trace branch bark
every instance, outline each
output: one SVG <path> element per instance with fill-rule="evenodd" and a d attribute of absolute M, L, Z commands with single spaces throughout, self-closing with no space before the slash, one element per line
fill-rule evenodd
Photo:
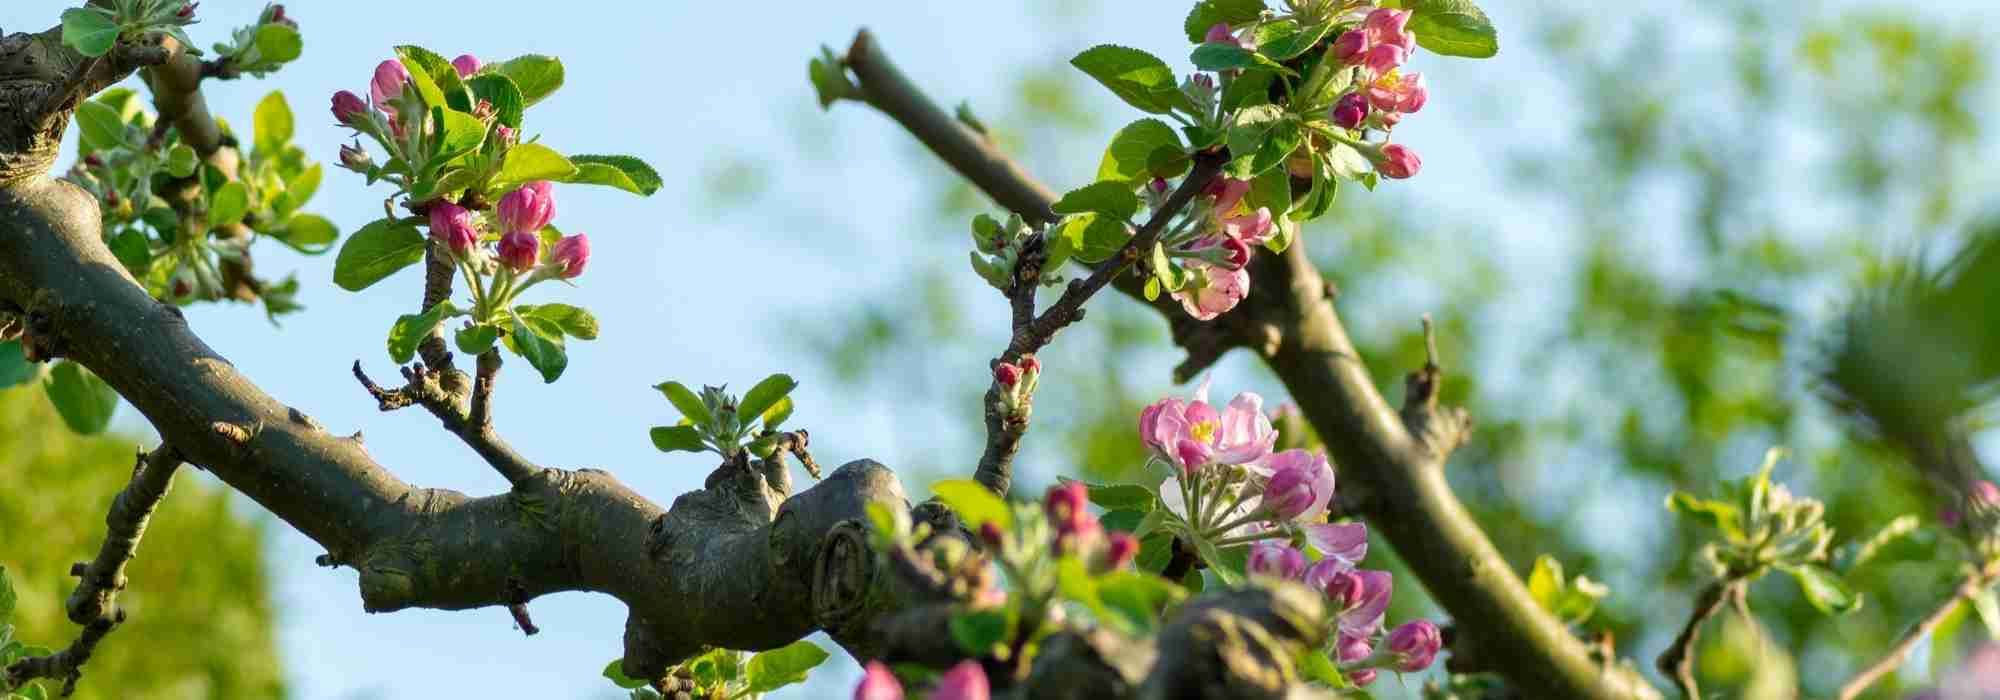
<path fill-rule="evenodd" d="M 1261 254 L 1253 264 L 1253 291 L 1238 308 L 1208 326 L 1232 329 L 1236 337 L 1208 341 L 1210 358 L 1239 345 L 1253 348 L 1277 374 L 1341 467 L 1343 480 L 1369 492 L 1364 514 L 1396 549 L 1433 596 L 1453 616 L 1468 622 L 1461 640 L 1487 668 L 1502 673 L 1528 696 L 1575 698 L 1658 698 L 1658 692 L 1635 674 L 1602 668 L 1562 622 L 1536 604 L 1525 585 L 1451 490 L 1443 468 L 1452 448 L 1464 439 L 1470 423 L 1462 411 L 1439 409 L 1433 396 L 1414 402 L 1399 414 L 1380 394 L 1330 302 L 1332 291 L 1299 244 L 1276 256 Z M 901 124 L 954 169 L 1002 205 L 1032 221 L 1052 221 L 1055 196 L 982 136 L 949 117 L 895 68 L 874 37 L 864 30 L 857 35 L 845 59 L 868 104 Z M 1172 320 L 1181 339 L 1197 333 L 1185 320 Z M 1118 287 L 1138 299 L 1137 285 Z"/>
<path fill-rule="evenodd" d="M 1938 607 L 1921 619 L 1876 661 L 1860 671 L 1841 687 L 1837 695 L 1838 700 L 1853 700 L 1901 665 L 1916 645 L 1925 639 L 1963 602 L 1974 598 L 1992 586 L 1996 579 L 2000 577 L 2000 567 L 1990 565 L 1969 575 Z"/>
<path fill-rule="evenodd" d="M 1702 626 L 1710 619 L 1732 598 L 1741 595 L 1741 579 L 1727 579 L 1713 582 L 1702 590 L 1689 619 L 1675 639 L 1656 661 L 1657 667 L 1664 674 L 1674 679 L 1685 700 L 1697 700 L 1701 697 L 1694 671 L 1695 657 L 1694 647 L 1698 642 Z"/>

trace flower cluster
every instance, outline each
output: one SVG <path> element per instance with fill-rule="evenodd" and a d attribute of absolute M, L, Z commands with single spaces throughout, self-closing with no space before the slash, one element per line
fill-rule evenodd
<path fill-rule="evenodd" d="M 543 254 L 544 236 L 556 212 L 554 185 L 546 180 L 527 183 L 504 196 L 491 213 L 485 216 L 450 201 L 433 202 L 428 215 L 431 241 L 450 253 L 472 291 L 475 322 L 497 322 L 521 292 L 541 282 L 554 279 L 571 280 L 583 274 L 591 253 L 587 235 L 581 233 L 565 236 L 553 233 L 547 256 Z"/>
<path fill-rule="evenodd" d="M 1018 413 L 1033 395 L 1039 383 L 1039 377 L 1042 367 L 1037 357 L 1032 354 L 1021 356 L 1019 363 L 1000 361 L 994 364 L 993 371 L 995 382 L 1000 392 L 1003 405 L 1010 413 Z"/>
<path fill-rule="evenodd" d="M 1300 582 L 1325 596 L 1332 614 L 1333 642 L 1327 651 L 1352 684 L 1366 686 L 1374 680 L 1378 667 L 1405 672 L 1421 671 L 1431 665 L 1442 644 L 1439 629 L 1426 619 L 1408 622 L 1383 635 L 1384 617 L 1391 598 L 1393 578 L 1389 572 L 1359 569 L 1356 564 L 1367 549 L 1364 525 L 1347 525 L 1359 539 L 1329 544 L 1336 547 L 1348 544 L 1349 550 L 1322 550 L 1323 558 L 1308 565 L 1306 553 L 1281 541 L 1266 541 L 1253 544 L 1247 561 L 1250 574 Z M 1314 549 L 1320 549 L 1321 542 L 1314 542 Z"/>

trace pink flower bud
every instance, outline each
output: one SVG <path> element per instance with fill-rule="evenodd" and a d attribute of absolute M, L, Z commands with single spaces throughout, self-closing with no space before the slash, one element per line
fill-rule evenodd
<path fill-rule="evenodd" d="M 1021 378 L 1022 372 L 1021 368 L 1011 363 L 1001 362 L 996 364 L 993 371 L 996 380 L 1003 388 L 1010 389 L 1018 384 Z"/>
<path fill-rule="evenodd" d="M 1322 591 L 1326 598 L 1335 608 L 1343 611 L 1352 607 L 1361 600 L 1366 591 L 1364 579 L 1353 569 L 1335 572 L 1326 581 Z"/>
<path fill-rule="evenodd" d="M 1204 37 L 1204 43 L 1224 43 L 1237 46 L 1238 42 L 1232 31 L 1230 25 L 1226 23 L 1217 23 L 1209 27 Z"/>
<path fill-rule="evenodd" d="M 1406 26 L 1412 15 L 1411 11 L 1385 8 L 1377 8 L 1369 13 L 1363 21 L 1362 29 L 1375 41 L 1395 41 L 1404 34 Z"/>
<path fill-rule="evenodd" d="M 1957 527 L 1962 522 L 1963 516 L 1958 510 L 1950 508 L 1941 508 L 1939 511 L 1939 519 L 1946 527 Z"/>
<path fill-rule="evenodd" d="M 1338 126 L 1345 129 L 1351 129 L 1358 128 L 1366 119 L 1370 110 L 1369 100 L 1360 93 L 1348 93 L 1339 100 L 1331 111 L 1331 119 Z"/>
<path fill-rule="evenodd" d="M 1140 548 L 1140 541 L 1128 532 L 1112 532 L 1109 536 L 1109 541 L 1106 549 L 1104 570 L 1114 570 L 1122 568 L 1131 562 L 1136 556 Z"/>
<path fill-rule="evenodd" d="M 1441 637 L 1439 629 L 1432 623 L 1426 620 L 1415 620 L 1395 628 L 1387 637 L 1387 646 L 1398 658 L 1397 668 L 1404 672 L 1415 672 L 1423 670 L 1431 665 L 1441 647 Z"/>
<path fill-rule="evenodd" d="M 370 86 L 371 96 L 376 107 L 385 111 L 392 111 L 388 103 L 402 95 L 403 87 L 411 81 L 411 75 L 401 62 L 396 60 L 386 60 L 377 65 Z"/>
<path fill-rule="evenodd" d="M 517 133 L 515 129 L 501 125 L 496 128 L 496 133 L 501 143 L 509 145 L 516 143 L 517 139 Z"/>
<path fill-rule="evenodd" d="M 1382 175 L 1394 179 L 1405 179 L 1415 176 L 1421 168 L 1421 160 L 1416 152 L 1401 144 L 1388 144 L 1381 149 L 1382 161 L 1376 165 Z"/>
<path fill-rule="evenodd" d="M 1226 252 L 1224 264 L 1233 269 L 1241 269 L 1249 263 L 1251 252 L 1247 244 L 1238 238 L 1230 237 L 1224 239 L 1221 245 Z"/>
<path fill-rule="evenodd" d="M 988 546 L 992 548 L 1000 548 L 1004 543 L 1004 532 L 994 521 L 988 521 L 981 524 L 978 534 L 981 540 Z"/>
<path fill-rule="evenodd" d="M 1220 214 L 1226 214 L 1236 209 L 1252 188 L 1250 181 L 1231 178 L 1221 177 L 1211 181 L 1206 192 L 1215 198 L 1214 211 Z"/>
<path fill-rule="evenodd" d="M 296 23 L 287 17 L 285 6 L 281 4 L 275 4 L 269 7 L 263 21 L 266 23 L 284 24 L 296 28 Z"/>
<path fill-rule="evenodd" d="M 1166 179 L 1156 177 L 1149 182 L 1149 187 L 1152 193 L 1156 195 L 1163 195 L 1167 193 L 1169 188 L 1169 184 Z"/>
<path fill-rule="evenodd" d="M 990 688 L 987 677 L 978 662 L 973 660 L 967 660 L 961 662 L 941 677 L 937 686 L 930 696 L 930 700 L 990 700 Z"/>
<path fill-rule="evenodd" d="M 1205 91 L 1213 91 L 1215 88 L 1215 80 L 1212 76 L 1206 73 L 1197 73 L 1192 76 L 1191 80 L 1195 86 Z"/>
<path fill-rule="evenodd" d="M 1318 499 L 1315 490 L 1318 475 L 1307 465 L 1296 463 L 1278 471 L 1269 478 L 1262 501 L 1278 520 L 1290 520 L 1307 512 Z"/>
<path fill-rule="evenodd" d="M 1038 359 L 1035 355 L 1030 354 L 1022 356 L 1020 365 L 1024 372 L 1037 374 L 1041 372 L 1042 366 Z"/>
<path fill-rule="evenodd" d="M 902 686 L 888 667 L 878 661 L 871 661 L 866 665 L 863 679 L 854 691 L 853 700 L 903 700 L 904 694 Z"/>
<path fill-rule="evenodd" d="M 502 236 L 498 245 L 498 252 L 501 263 L 517 273 L 524 273 L 534 268 L 539 257 L 540 239 L 535 233 L 517 232 Z"/>
<path fill-rule="evenodd" d="M 1364 669 L 1348 672 L 1347 677 L 1352 684 L 1358 687 L 1364 687 L 1370 685 L 1377 679 L 1378 673 L 1375 669 Z"/>
<path fill-rule="evenodd" d="M 1172 297 L 1181 302 L 1187 313 L 1198 320 L 1211 320 L 1232 309 L 1249 294 L 1249 275 L 1241 270 L 1233 270 L 1220 266 L 1203 264 L 1198 261 L 1189 261 L 1188 270 L 1200 273 L 1195 282 L 1182 289 L 1171 293 Z"/>
<path fill-rule="evenodd" d="M 552 221 L 556 210 L 552 183 L 548 181 L 536 181 L 524 185 L 502 197 L 497 206 L 496 213 L 503 230 L 508 233 L 537 233 Z"/>
<path fill-rule="evenodd" d="M 1307 564 L 1304 554 L 1298 550 L 1283 543 L 1267 540 L 1252 545 L 1248 555 L 1246 568 L 1249 573 L 1292 580 L 1299 578 L 1303 573 Z"/>
<path fill-rule="evenodd" d="M 1045 497 L 1045 512 L 1059 533 L 1094 531 L 1097 525 L 1096 519 L 1088 510 L 1088 488 L 1081 482 L 1069 481 L 1051 487 Z"/>
<path fill-rule="evenodd" d="M 1338 638 L 1337 649 L 1338 660 L 1343 663 L 1355 663 L 1369 658 L 1373 653 L 1373 646 L 1366 636 L 1358 636 L 1341 633 Z"/>
<path fill-rule="evenodd" d="M 589 242 L 585 234 L 580 233 L 564 237 L 551 247 L 550 264 L 561 267 L 560 277 L 567 279 L 574 279 L 582 274 L 589 260 L 590 254 Z"/>
<path fill-rule="evenodd" d="M 1369 48 L 1362 56 L 1361 63 L 1377 75 L 1385 74 L 1400 67 L 1407 60 L 1407 51 L 1399 45 L 1386 43 L 1378 43 Z"/>
<path fill-rule="evenodd" d="M 1336 60 L 1350 64 L 1359 63 L 1367 47 L 1367 38 L 1361 30 L 1353 30 L 1344 33 L 1337 38 L 1330 47 L 1331 56 Z"/>
<path fill-rule="evenodd" d="M 477 244 L 478 236 L 472 212 L 450 202 L 437 202 L 432 207 L 429 214 L 431 235 L 433 239 L 445 244 L 455 256 L 463 258 L 469 255 Z"/>
<path fill-rule="evenodd" d="M 177 19 L 187 20 L 192 18 L 199 3 L 195 2 L 186 4 L 177 11 L 175 15 Z"/>
<path fill-rule="evenodd" d="M 104 164 L 102 160 L 95 154 L 84 156 L 83 160 L 84 164 L 89 167 L 94 168 L 102 167 Z"/>
<path fill-rule="evenodd" d="M 465 54 L 452 59 L 451 64 L 461 78 L 469 77 L 479 71 L 483 64 L 477 57 L 470 54 Z"/>
<path fill-rule="evenodd" d="M 331 112 L 338 123 L 350 126 L 357 126 L 366 114 L 367 106 L 358 95 L 349 91 L 343 90 L 335 93 L 332 98 Z"/>

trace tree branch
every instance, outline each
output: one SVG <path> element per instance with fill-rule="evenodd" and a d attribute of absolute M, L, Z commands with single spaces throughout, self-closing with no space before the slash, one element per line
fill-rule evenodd
<path fill-rule="evenodd" d="M 37 678 L 62 679 L 62 696 L 70 696 L 97 644 L 125 619 L 125 611 L 115 605 L 118 594 L 126 587 L 125 569 L 134 554 L 152 513 L 167 494 L 181 458 L 171 445 L 164 444 L 149 453 L 140 452 L 129 484 L 115 497 L 106 518 L 107 534 L 96 557 L 89 562 L 77 562 L 70 572 L 80 580 L 65 605 L 69 619 L 84 628 L 78 639 L 65 649 L 52 655 L 22 659 L 5 669 L 4 687 L 17 688 Z"/>
<path fill-rule="evenodd" d="M 1694 674 L 1695 646 L 1699 639 L 1701 627 L 1718 612 L 1730 598 L 1740 595 L 1741 579 L 1729 578 L 1713 582 L 1703 589 L 1698 598 L 1692 614 L 1680 633 L 1657 660 L 1656 665 L 1662 673 L 1675 680 L 1683 698 L 1687 700 L 1701 700 L 1697 680 Z"/>
<path fill-rule="evenodd" d="M 1994 584 L 1996 579 L 2000 579 L 2000 566 L 1990 565 L 1969 575 L 1940 605 L 1914 625 L 1878 660 L 1855 674 L 1849 681 L 1842 685 L 1836 697 L 1840 700 L 1852 700 L 1900 666 L 1916 645 L 1928 637 L 1963 601 L 1972 600 Z"/>
<path fill-rule="evenodd" d="M 1442 468 L 1455 442 L 1418 435 L 1383 399 L 1330 303 L 1332 292 L 1299 244 L 1282 254 L 1253 259 L 1252 292 L 1238 308 L 1209 325 L 1236 328 L 1240 336 L 1210 343 L 1223 349 L 1244 345 L 1258 350 L 1326 443 L 1344 478 L 1371 493 L 1365 512 L 1438 602 L 1457 618 L 1481 621 L 1467 628 L 1462 641 L 1529 696 L 1575 698 L 1657 698 L 1659 693 L 1634 673 L 1604 672 L 1583 642 L 1533 600 L 1525 585 L 1451 490 Z M 863 30 L 856 37 L 845 59 L 867 103 L 902 124 L 950 166 L 1001 204 L 1032 221 L 1052 221 L 1055 196 L 989 142 L 945 114 L 894 68 L 872 35 Z M 1156 303 L 1177 328 L 1176 339 L 1191 336 L 1169 308 Z M 1137 285 L 1120 285 L 1121 292 L 1142 299 Z M 1463 427 L 1461 411 L 1439 424 Z"/>

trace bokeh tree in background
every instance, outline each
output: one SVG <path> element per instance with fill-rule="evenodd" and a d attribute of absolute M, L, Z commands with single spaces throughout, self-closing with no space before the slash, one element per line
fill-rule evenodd
<path fill-rule="evenodd" d="M 231 499 L 229 491 L 202 477 L 184 474 L 146 532 L 145 550 L 131 565 L 128 576 L 138 582 L 122 597 L 131 612 L 116 644 L 106 644 L 90 662 L 90 679 L 116 679 L 116 683 L 80 683 L 72 697 L 89 699 L 276 698 L 287 694 L 275 638 L 275 615 L 264 559 L 266 529 Z M 96 547 L 102 531 L 76 524 L 101 522 L 110 500 L 130 475 L 135 460 L 131 441 L 120 436 L 77 436 L 65 429 L 36 386 L 0 391 L 0 474 L 6 475 L 0 498 L 0 563 L 16 594 L 12 617 L 0 613 L 16 640 L 59 640 L 72 633 L 62 604 L 74 582 L 68 567 Z"/>

